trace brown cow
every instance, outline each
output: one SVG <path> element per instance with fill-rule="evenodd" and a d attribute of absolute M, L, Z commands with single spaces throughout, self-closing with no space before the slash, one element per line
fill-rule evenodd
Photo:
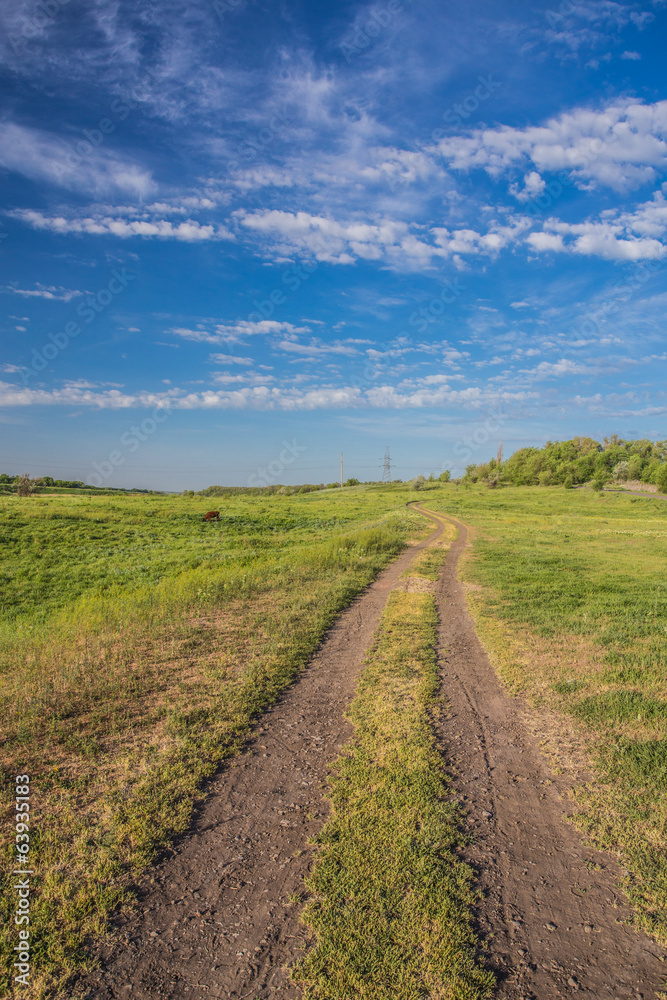
<path fill-rule="evenodd" d="M 220 519 L 219 515 L 219 511 L 209 511 L 204 515 L 203 520 L 206 521 L 210 521 L 214 520 L 219 521 Z"/>

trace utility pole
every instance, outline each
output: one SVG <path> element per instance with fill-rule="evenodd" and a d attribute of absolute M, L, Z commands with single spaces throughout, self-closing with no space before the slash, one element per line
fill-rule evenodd
<path fill-rule="evenodd" d="M 341 450 L 341 473 L 340 483 L 341 489 L 343 486 L 343 453 Z"/>
<path fill-rule="evenodd" d="M 383 471 L 382 482 L 387 484 L 391 482 L 391 460 L 389 447 L 387 446 L 384 458 L 384 464 Z"/>

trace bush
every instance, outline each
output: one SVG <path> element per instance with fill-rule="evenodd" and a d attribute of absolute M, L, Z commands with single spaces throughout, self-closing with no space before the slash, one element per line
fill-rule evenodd
<path fill-rule="evenodd" d="M 16 484 L 16 492 L 19 496 L 24 497 L 30 496 L 35 491 L 38 486 L 42 485 L 42 479 L 31 479 L 30 475 L 26 473 L 17 477 Z"/>
<path fill-rule="evenodd" d="M 450 470 L 445 470 L 439 475 L 438 480 L 440 482 L 449 482 L 451 478 Z"/>
<path fill-rule="evenodd" d="M 663 463 L 659 468 L 657 472 L 654 476 L 654 481 L 661 493 L 667 493 L 667 463 Z"/>
<path fill-rule="evenodd" d="M 626 482 L 629 478 L 630 468 L 630 464 L 627 460 L 622 460 L 615 465 L 612 471 L 613 480 L 619 482 Z"/>

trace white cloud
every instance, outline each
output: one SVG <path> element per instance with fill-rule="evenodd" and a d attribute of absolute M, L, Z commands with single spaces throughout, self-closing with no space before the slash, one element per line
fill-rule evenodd
<path fill-rule="evenodd" d="M 165 332 L 173 333 L 185 339 L 203 343 L 221 344 L 226 343 L 239 343 L 249 336 L 260 335 L 266 336 L 273 335 L 294 335 L 310 332 L 310 328 L 305 326 L 300 327 L 288 322 L 280 322 L 272 320 L 238 320 L 234 323 L 214 324 L 213 331 L 200 325 L 195 329 L 180 327 L 171 328 Z"/>
<path fill-rule="evenodd" d="M 429 266 L 434 258 L 446 256 L 446 250 L 420 240 L 411 230 L 408 223 L 389 219 L 371 223 L 363 221 L 340 222 L 334 219 L 301 211 L 294 213 L 276 210 L 266 210 L 250 213 L 243 209 L 233 213 L 241 225 L 274 240 L 274 252 L 284 255 L 297 252 L 310 254 L 318 261 L 340 264 L 353 264 L 357 259 L 384 260 L 392 266 L 414 269 Z"/>
<path fill-rule="evenodd" d="M 82 295 L 83 291 L 67 289 L 61 286 L 47 286 L 37 281 L 35 289 L 22 289 L 11 286 L 1 286 L 0 291 L 8 293 L 15 294 L 28 298 L 32 297 L 69 302 L 74 298 Z"/>
<path fill-rule="evenodd" d="M 520 404 L 539 398 L 539 393 L 521 390 L 513 393 L 472 387 L 454 390 L 445 385 L 434 388 L 426 387 L 407 392 L 387 385 L 365 389 L 349 386 L 333 387 L 329 386 L 307 389 L 285 388 L 263 385 L 244 385 L 237 389 L 205 390 L 188 394 L 175 388 L 164 392 L 141 392 L 126 394 L 115 388 L 101 391 L 72 385 L 51 390 L 22 387 L 0 381 L 0 406 L 13 407 L 64 405 L 94 407 L 101 409 L 152 409 L 158 407 L 187 410 L 212 409 L 306 411 L 321 409 L 377 409 L 436 408 L 453 405 L 474 410 L 510 401 Z M 234 381 L 245 376 L 231 376 Z"/>
<path fill-rule="evenodd" d="M 522 129 L 506 126 L 474 130 L 470 136 L 454 136 L 441 141 L 436 148 L 451 168 L 459 170 L 484 169 L 494 178 L 509 170 L 531 162 L 539 173 L 559 171 L 567 171 L 580 186 L 594 184 L 622 191 L 654 180 L 667 167 L 667 101 L 646 104 L 626 98 L 598 111 L 580 108 L 551 119 L 541 126 L 532 126 Z"/>
<path fill-rule="evenodd" d="M 621 55 L 620 59 L 627 60 L 632 60 L 634 61 L 641 60 L 641 56 L 638 52 L 634 51 L 624 51 Z"/>
<path fill-rule="evenodd" d="M 530 233 L 527 238 L 527 243 L 537 251 L 565 251 L 562 235 L 558 234 L 539 232 L 534 233 Z"/>
<path fill-rule="evenodd" d="M 546 183 L 539 173 L 533 171 L 524 176 L 524 186 L 520 190 L 517 184 L 510 184 L 510 193 L 520 201 L 525 202 L 529 201 L 544 191 Z"/>
<path fill-rule="evenodd" d="M 156 186 L 149 172 L 103 147 L 94 148 L 82 135 L 69 142 L 46 132 L 11 122 L 0 122 L 0 166 L 38 182 L 45 182 L 77 192 L 84 191 L 97 195 L 118 191 L 141 199 L 151 195 Z"/>
<path fill-rule="evenodd" d="M 210 356 L 210 360 L 218 364 L 234 364 L 246 366 L 250 366 L 253 365 L 253 360 L 254 359 L 221 353 L 215 353 Z"/>
<path fill-rule="evenodd" d="M 327 343 L 314 337 L 309 344 L 303 344 L 291 339 L 284 339 L 276 343 L 274 347 L 287 353 L 292 353 L 307 356 L 305 357 L 314 358 L 330 354 L 336 354 L 350 356 L 358 355 L 359 351 L 349 343 L 338 341 Z"/>
<path fill-rule="evenodd" d="M 148 218 L 140 218 L 132 220 L 107 216 L 95 216 L 80 218 L 57 216 L 47 216 L 36 210 L 19 209 L 10 211 L 9 215 L 20 220 L 32 228 L 63 234 L 110 235 L 125 238 L 134 236 L 153 237 L 189 242 L 198 242 L 211 240 L 234 239 L 233 235 L 223 226 L 203 225 L 191 219 L 175 224 L 165 220 L 152 220 Z"/>
<path fill-rule="evenodd" d="M 239 374 L 235 375 L 228 373 L 220 373 L 213 376 L 213 381 L 218 384 L 231 385 L 231 384 L 257 386 L 277 381 L 272 375 L 247 374 Z"/>
<path fill-rule="evenodd" d="M 662 192 L 656 192 L 652 200 L 639 205 L 632 211 L 621 212 L 617 209 L 604 211 L 598 220 L 590 220 L 579 223 L 568 223 L 553 218 L 545 220 L 542 232 L 530 233 L 525 240 L 534 250 L 565 252 L 587 256 L 596 256 L 609 260 L 624 260 L 633 261 L 662 259 L 667 253 L 667 246 L 656 237 L 664 236 L 667 231 L 667 202 Z"/>

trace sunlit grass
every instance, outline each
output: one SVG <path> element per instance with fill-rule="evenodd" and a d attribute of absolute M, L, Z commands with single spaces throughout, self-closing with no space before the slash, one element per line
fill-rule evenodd
<path fill-rule="evenodd" d="M 577 821 L 597 844 L 618 851 L 629 874 L 625 885 L 641 925 L 667 943 L 667 789 L 665 785 L 667 726 L 667 502 L 559 489 L 509 488 L 491 492 L 481 487 L 452 488 L 446 496 L 433 494 L 428 505 L 459 517 L 475 529 L 474 551 L 464 566 L 463 577 L 482 588 L 469 594 L 480 632 L 502 676 L 513 690 L 525 692 L 534 704 L 571 715 L 586 727 L 581 731 L 596 778 L 576 793 L 580 809 Z"/>

